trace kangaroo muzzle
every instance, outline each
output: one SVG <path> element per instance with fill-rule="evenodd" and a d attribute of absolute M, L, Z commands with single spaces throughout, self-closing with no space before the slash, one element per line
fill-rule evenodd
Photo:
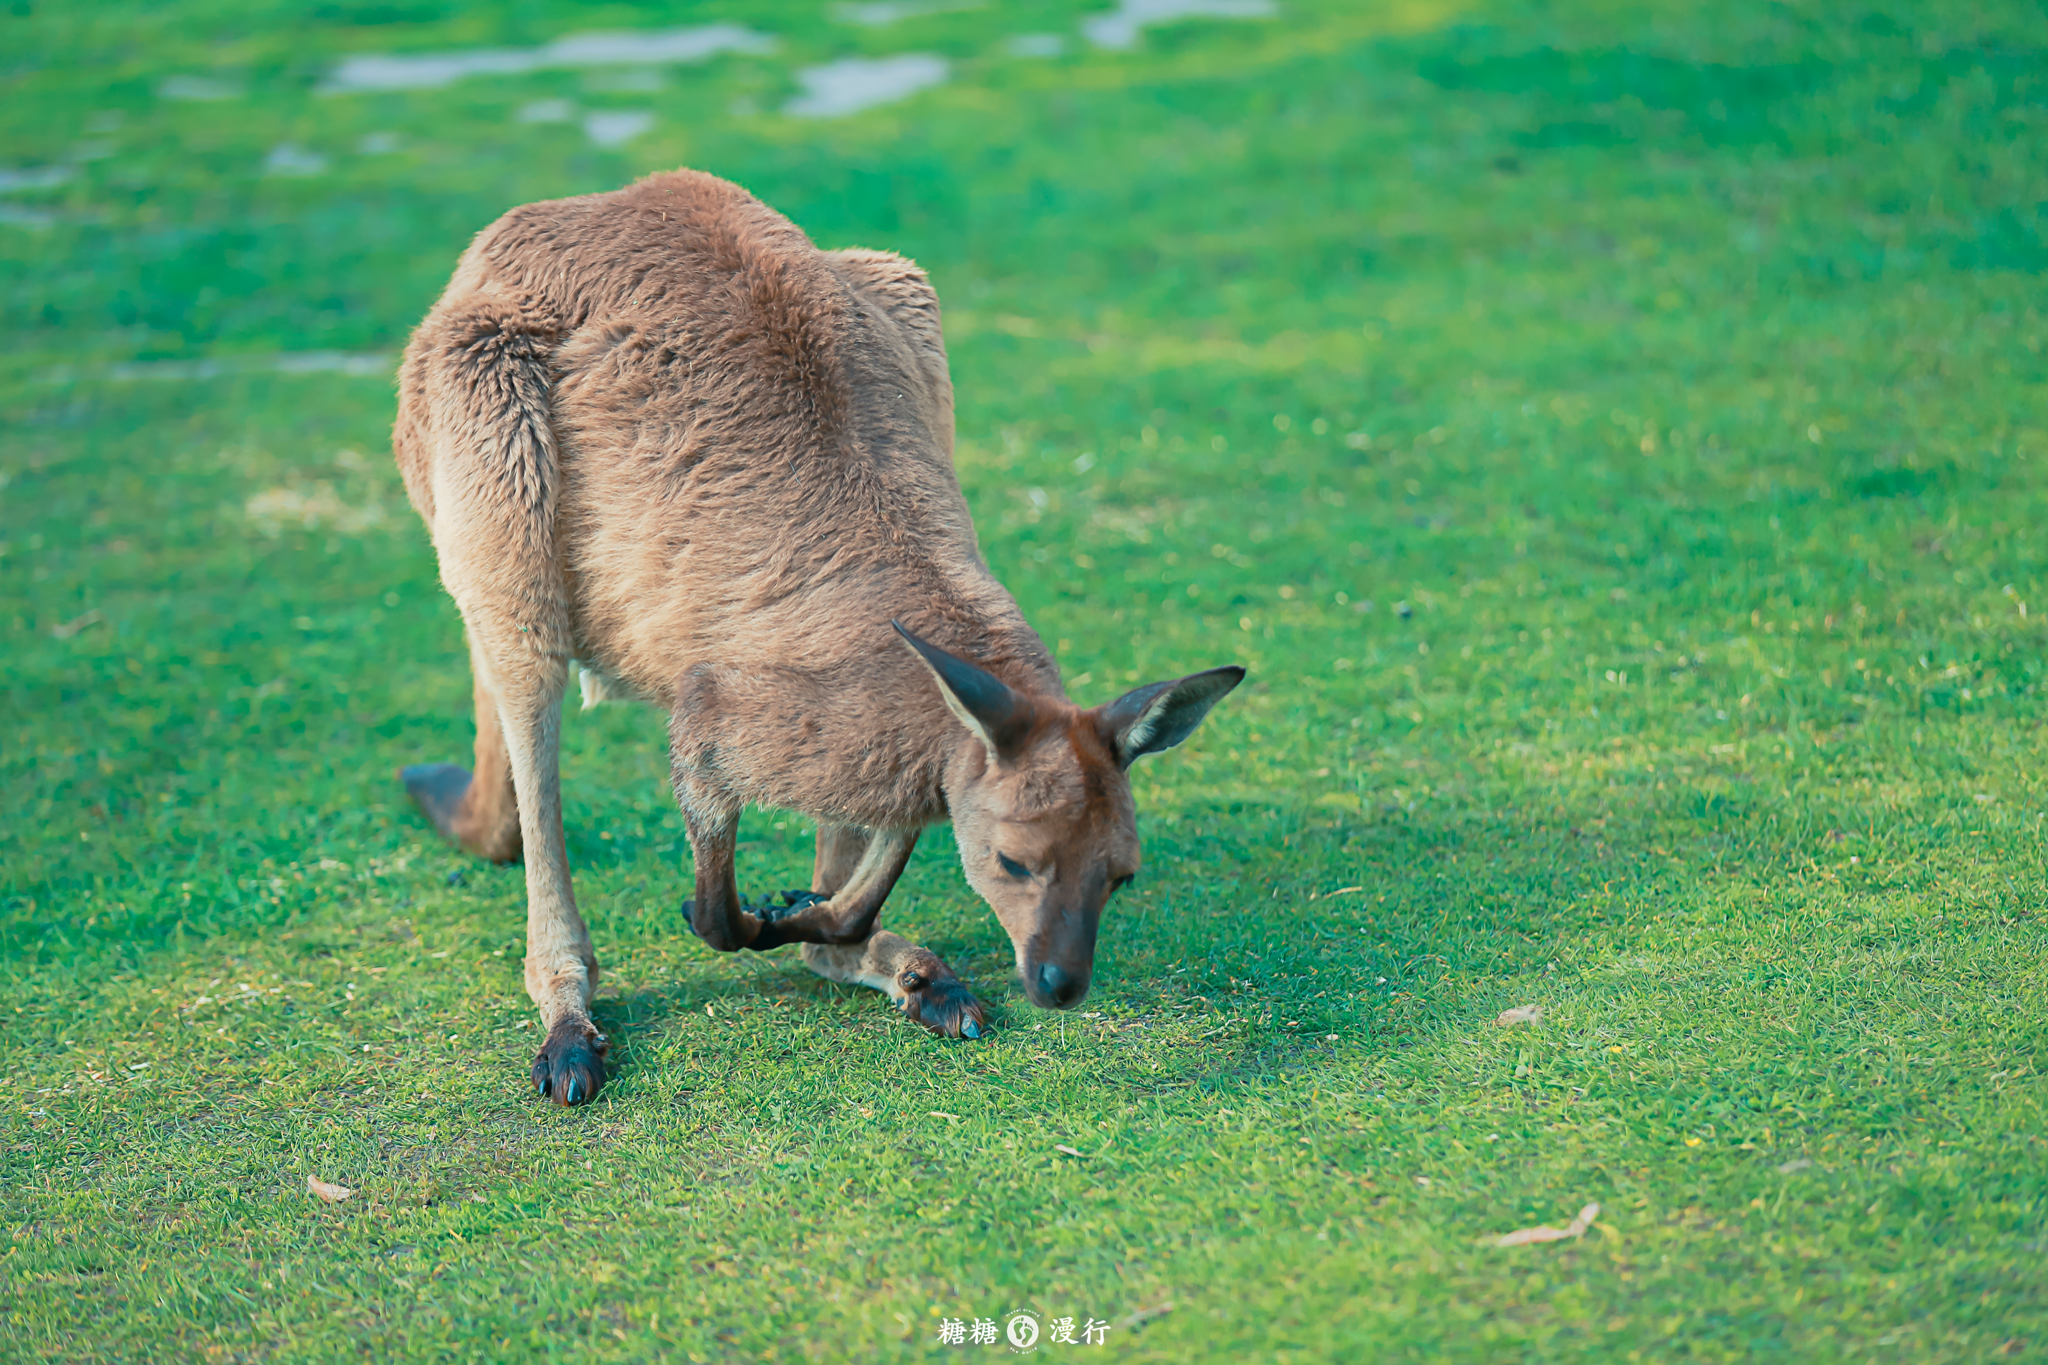
<path fill-rule="evenodd" d="M 1034 1004 L 1051 1009 L 1067 1009 L 1081 1002 L 1089 990 L 1089 974 L 1072 972 L 1055 963 L 1048 962 L 1040 965 L 1031 979 L 1026 982 L 1027 992 Z"/>

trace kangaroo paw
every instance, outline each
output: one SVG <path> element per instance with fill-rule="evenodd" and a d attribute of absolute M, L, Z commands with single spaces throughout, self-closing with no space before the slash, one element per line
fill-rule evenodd
<path fill-rule="evenodd" d="M 941 1037 L 975 1039 L 987 1036 L 990 1031 L 984 1007 L 949 969 L 933 955 L 926 954 L 930 960 L 904 967 L 896 976 L 896 987 L 900 991 L 899 1006 L 906 1015 Z"/>
<path fill-rule="evenodd" d="M 779 904 L 766 895 L 754 900 L 741 897 L 741 908 L 760 922 L 758 932 L 744 945 L 748 950 L 765 952 L 801 940 L 785 938 L 781 924 L 812 905 L 825 902 L 828 898 L 809 891 L 782 891 Z"/>
<path fill-rule="evenodd" d="M 567 1018 L 557 1023 L 548 1035 L 533 1064 L 532 1081 L 541 1095 L 566 1107 L 586 1103 L 595 1096 L 606 1078 L 605 1059 L 609 1040 L 585 1019 Z"/>
<path fill-rule="evenodd" d="M 760 907 L 750 903 L 743 895 L 740 899 L 742 934 L 748 920 L 756 921 L 756 931 L 752 939 L 725 947 L 699 933 L 695 920 L 695 897 L 683 899 L 680 906 L 680 913 L 687 928 L 716 951 L 735 951 L 746 948 L 779 946 L 779 940 L 770 940 L 769 913 L 764 902 Z M 784 909 L 783 914 L 791 913 Z"/>
<path fill-rule="evenodd" d="M 825 901 L 828 897 L 806 890 L 782 890 L 778 897 L 765 894 L 757 898 L 741 897 L 741 907 L 767 925 L 790 917 L 811 905 Z"/>

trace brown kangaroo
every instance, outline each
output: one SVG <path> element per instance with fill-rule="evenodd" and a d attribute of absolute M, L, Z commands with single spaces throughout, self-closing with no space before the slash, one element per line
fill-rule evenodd
<path fill-rule="evenodd" d="M 939 1035 L 980 1037 L 985 1010 L 937 955 L 877 927 L 880 910 L 924 826 L 951 817 L 967 877 L 1008 930 L 1028 997 L 1043 1008 L 1071 1008 L 1089 989 L 1100 912 L 1140 866 L 1128 765 L 1182 741 L 1244 672 L 1232 666 L 1142 687 L 1093 710 L 1068 701 L 1051 655 L 985 565 L 953 467 L 953 404 L 936 294 L 912 262 L 877 251 L 820 251 L 793 225 L 729 182 L 679 170 L 616 191 L 518 207 L 479 234 L 405 352 L 394 440 L 397 461 L 467 628 L 476 707 L 475 769 L 423 764 L 401 773 L 407 789 L 439 830 L 482 858 L 524 861 L 528 900 L 527 987 L 548 1031 L 531 1073 L 539 1092 L 567 1105 L 589 1100 L 603 1083 L 606 1042 L 588 1015 L 598 964 L 573 898 L 559 807 L 560 708 L 572 659 L 598 694 L 616 689 L 669 709 L 673 780 L 695 859 L 694 931 L 720 952 L 801 944 L 805 964 L 826 978 L 880 989 Z M 733 871 L 738 818 L 748 803 L 797 811 L 819 823 L 812 887 L 773 906 L 741 900 Z"/>

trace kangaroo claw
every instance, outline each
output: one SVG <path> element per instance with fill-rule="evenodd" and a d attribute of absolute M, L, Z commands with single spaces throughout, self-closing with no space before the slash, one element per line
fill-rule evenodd
<path fill-rule="evenodd" d="M 564 1106 L 586 1103 L 595 1096 L 605 1081 L 605 1057 L 609 1040 L 586 1021 L 564 1019 L 549 1033 L 533 1064 L 532 1081 L 540 1095 Z"/>
<path fill-rule="evenodd" d="M 927 975 L 921 970 L 904 970 L 896 980 L 904 994 L 899 1006 L 906 1015 L 941 1037 L 979 1039 L 990 1033 L 984 1008 L 959 979 L 948 971 L 943 975 Z"/>

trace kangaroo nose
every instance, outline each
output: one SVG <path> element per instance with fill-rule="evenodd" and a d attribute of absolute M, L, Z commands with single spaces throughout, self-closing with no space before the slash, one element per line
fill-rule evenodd
<path fill-rule="evenodd" d="M 1056 1008 L 1066 1008 L 1079 1000 L 1085 989 L 1065 970 L 1054 964 L 1048 963 L 1040 966 L 1039 979 L 1042 991 L 1053 1003 Z"/>

